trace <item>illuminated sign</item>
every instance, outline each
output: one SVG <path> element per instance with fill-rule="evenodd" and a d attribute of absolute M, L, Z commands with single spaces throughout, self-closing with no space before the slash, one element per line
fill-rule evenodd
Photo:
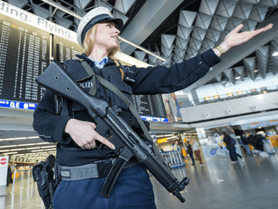
<path fill-rule="evenodd" d="M 157 142 L 157 143 L 161 144 L 159 143 L 166 143 L 167 142 L 167 138 L 160 138 L 162 139 L 158 139 Z"/>
<path fill-rule="evenodd" d="M 268 121 L 270 125 L 278 124 L 278 120 L 271 120 L 269 121 Z"/>
<path fill-rule="evenodd" d="M 259 126 L 259 124 L 257 123 L 250 123 L 250 128 L 255 128 Z"/>
<path fill-rule="evenodd" d="M 141 119 L 147 121 L 162 122 L 168 122 L 168 119 L 166 118 L 155 117 L 147 116 L 142 116 L 141 114 Z"/>
<path fill-rule="evenodd" d="M 62 37 L 72 41 L 77 42 L 77 37 L 76 33 L 70 30 L 51 22 L 46 20 L 46 19 L 39 17 L 7 3 L 1 1 L 0 4 L 0 13 L 30 25 L 51 33 Z"/>
<path fill-rule="evenodd" d="M 35 110 L 36 107 L 38 105 L 34 103 L 22 102 L 6 100 L 0 100 L 0 109 L 1 107 L 6 108 L 18 109 L 25 110 Z"/>

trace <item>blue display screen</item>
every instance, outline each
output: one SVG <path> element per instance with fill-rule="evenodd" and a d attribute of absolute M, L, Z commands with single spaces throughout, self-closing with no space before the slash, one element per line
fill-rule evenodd
<path fill-rule="evenodd" d="M 4 100 L 0 100 L 0 107 L 16 109 L 29 110 L 36 110 L 34 109 L 38 106 L 37 105 L 36 103 L 20 102 L 18 101 Z"/>
<path fill-rule="evenodd" d="M 142 120 L 148 121 L 161 122 L 168 122 L 168 118 L 155 117 L 149 116 L 141 116 L 143 115 L 140 116 Z"/>

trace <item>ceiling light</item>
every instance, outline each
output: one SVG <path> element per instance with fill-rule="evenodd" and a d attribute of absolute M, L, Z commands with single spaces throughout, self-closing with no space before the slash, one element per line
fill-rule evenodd
<path fill-rule="evenodd" d="M 39 149 L 41 147 L 29 147 L 31 148 L 26 148 L 26 150 Z"/>
<path fill-rule="evenodd" d="M 20 140 L 27 139 L 27 137 L 21 137 L 17 138 L 8 138 L 4 139 L 5 141 L 16 140 Z"/>
<path fill-rule="evenodd" d="M 40 143 L 36 143 L 36 145 L 49 144 L 54 144 L 52 143 L 46 142 L 42 142 Z"/>
<path fill-rule="evenodd" d="M 0 148 L 4 148 L 13 147 L 17 147 L 17 145 L 7 145 L 5 146 L 1 146 Z"/>
<path fill-rule="evenodd" d="M 274 56 L 278 56 L 278 52 L 275 52 L 271 55 Z"/>
<path fill-rule="evenodd" d="M 4 155 L 15 154 L 19 153 L 17 152 L 7 152 L 9 153 L 4 153 Z"/>
<path fill-rule="evenodd" d="M 210 98 L 209 96 L 206 97 L 204 97 L 204 101 L 205 99 L 206 101 L 211 99 Z"/>
<path fill-rule="evenodd" d="M 44 151 L 44 149 L 40 150 L 41 149 L 37 150 L 33 150 L 30 152 L 39 152 Z"/>
<path fill-rule="evenodd" d="M 20 144 L 17 146 L 28 146 L 37 145 L 34 143 L 30 143 L 32 144 Z"/>
<path fill-rule="evenodd" d="M 254 70 L 255 73 L 259 72 L 257 71 L 259 70 Z"/>
<path fill-rule="evenodd" d="M 238 76 L 234 78 L 237 80 L 241 78 L 242 77 Z"/>
<path fill-rule="evenodd" d="M 21 151 L 26 149 L 24 148 L 21 148 L 17 149 L 11 149 L 8 151 Z"/>
<path fill-rule="evenodd" d="M 56 147 L 56 145 L 51 145 L 53 146 L 45 146 L 40 148 L 47 148 Z"/>
<path fill-rule="evenodd" d="M 0 150 L 0 152 L 9 152 L 9 150 Z"/>

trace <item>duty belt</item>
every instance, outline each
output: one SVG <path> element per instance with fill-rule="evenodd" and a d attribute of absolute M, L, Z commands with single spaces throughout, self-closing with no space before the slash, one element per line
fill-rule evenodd
<path fill-rule="evenodd" d="M 94 178 L 103 178 L 107 176 L 113 165 L 113 164 L 116 160 L 116 158 L 112 158 L 106 161 L 99 161 L 94 163 L 78 166 L 64 166 L 58 165 L 58 172 L 60 173 L 61 179 L 61 180 L 68 181 L 74 181 L 87 179 Z M 130 167 L 138 163 L 138 161 L 132 160 L 130 161 L 132 162 L 128 162 L 124 168 Z"/>

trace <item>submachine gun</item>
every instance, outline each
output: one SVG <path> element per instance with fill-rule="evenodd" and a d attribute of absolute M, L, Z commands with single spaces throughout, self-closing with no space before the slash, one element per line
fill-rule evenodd
<path fill-rule="evenodd" d="M 63 97 L 76 102 L 85 107 L 88 113 L 94 120 L 96 124 L 102 121 L 118 136 L 108 139 L 117 147 L 113 151 L 118 157 L 110 171 L 102 189 L 101 196 L 108 198 L 119 174 L 127 162 L 134 156 L 135 156 L 138 161 L 146 167 L 149 171 L 167 190 L 178 198 L 182 202 L 186 202 L 179 192 L 184 190 L 185 186 L 189 184 L 189 180 L 186 176 L 180 183 L 162 162 L 160 162 L 154 154 L 152 150 L 133 130 L 119 115 L 121 109 L 117 106 L 110 107 L 107 101 L 90 95 L 82 89 L 57 61 L 53 61 L 44 72 L 36 80 L 38 84 L 62 96 Z"/>

